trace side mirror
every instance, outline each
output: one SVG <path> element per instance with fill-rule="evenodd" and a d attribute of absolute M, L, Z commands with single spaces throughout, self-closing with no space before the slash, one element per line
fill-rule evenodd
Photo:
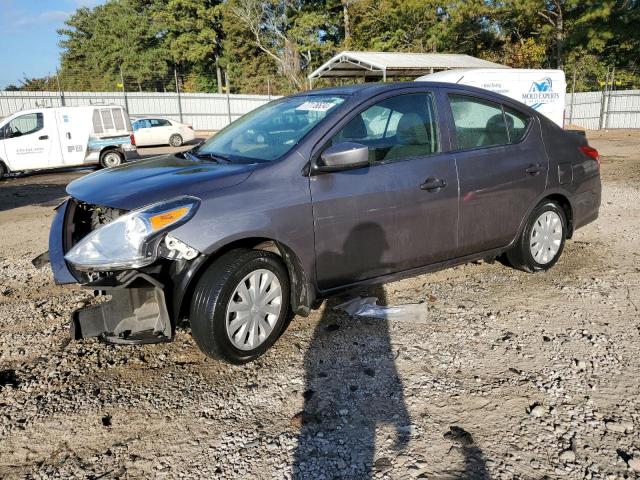
<path fill-rule="evenodd" d="M 369 150 L 367 146 L 362 144 L 350 142 L 344 142 L 328 148 L 323 152 L 314 169 L 316 172 L 333 172 L 357 168 L 369 165 Z"/>

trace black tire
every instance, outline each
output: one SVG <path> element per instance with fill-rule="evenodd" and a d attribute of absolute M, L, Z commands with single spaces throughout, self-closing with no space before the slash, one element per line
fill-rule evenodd
<path fill-rule="evenodd" d="M 509 262 L 513 267 L 530 273 L 547 270 L 554 266 L 560 257 L 564 248 L 567 232 L 567 222 L 565 213 L 561 206 L 554 202 L 546 200 L 542 202 L 532 211 L 522 232 L 513 248 L 506 253 L 507 258 Z M 562 230 L 559 247 L 554 256 L 547 262 L 538 262 L 533 256 L 530 243 L 532 231 L 536 223 L 541 216 L 548 212 L 552 212 L 558 215 L 561 221 Z"/>
<path fill-rule="evenodd" d="M 174 134 L 170 136 L 169 141 L 169 145 L 173 147 L 179 147 L 183 145 L 183 139 L 181 135 L 177 134 Z"/>
<path fill-rule="evenodd" d="M 103 168 L 112 168 L 121 165 L 124 161 L 124 155 L 120 152 L 116 150 L 107 150 L 102 152 L 100 156 L 100 166 Z"/>
<path fill-rule="evenodd" d="M 0 179 L 4 178 L 7 173 L 8 173 L 7 169 L 3 163 L 1 161 L 0 163 Z"/>
<path fill-rule="evenodd" d="M 197 283 L 192 299 L 189 318 L 193 337 L 200 350 L 210 357 L 236 364 L 242 364 L 254 360 L 265 352 L 279 337 L 290 313 L 289 280 L 287 270 L 278 256 L 270 252 L 256 250 L 236 249 L 223 255 L 209 266 Z M 236 288 L 245 276 L 258 269 L 270 270 L 280 282 L 282 299 L 280 312 L 271 332 L 263 342 L 253 350 L 243 350 L 236 347 L 227 334 L 226 321 L 227 307 Z"/>

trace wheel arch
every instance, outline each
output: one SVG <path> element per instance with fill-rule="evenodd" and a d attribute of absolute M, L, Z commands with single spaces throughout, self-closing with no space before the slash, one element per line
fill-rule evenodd
<path fill-rule="evenodd" d="M 515 244 L 526 226 L 529 218 L 534 209 L 541 203 L 545 201 L 553 201 L 559 204 L 564 211 L 567 222 L 567 239 L 571 238 L 574 232 L 574 211 L 568 194 L 560 190 L 555 190 L 551 191 L 547 191 L 538 197 L 530 205 L 522 219 L 515 236 L 506 248 L 509 248 Z"/>
<path fill-rule="evenodd" d="M 560 205 L 564 212 L 567 223 L 567 234 L 566 238 L 569 239 L 571 238 L 574 232 L 574 221 L 573 208 L 567 196 L 566 196 L 561 193 L 553 193 L 546 196 L 540 201 L 550 200 Z"/>
<path fill-rule="evenodd" d="M 290 281 L 290 295 L 293 312 L 298 315 L 308 316 L 315 302 L 315 291 L 297 255 L 289 246 L 275 239 L 264 237 L 249 237 L 232 241 L 219 248 L 213 253 L 201 256 L 188 267 L 187 271 L 180 273 L 180 280 L 174 284 L 173 299 L 174 320 L 178 321 L 188 316 L 189 308 L 195 287 L 198 281 L 209 266 L 222 255 L 234 249 L 247 249 L 269 251 L 279 256 L 286 266 Z"/>
<path fill-rule="evenodd" d="M 124 162 L 124 155 L 121 151 L 120 147 L 116 145 L 108 145 L 100 150 L 99 155 L 99 160 L 102 160 L 103 156 L 107 153 L 111 151 L 114 151 L 120 154 L 120 155 Z"/>

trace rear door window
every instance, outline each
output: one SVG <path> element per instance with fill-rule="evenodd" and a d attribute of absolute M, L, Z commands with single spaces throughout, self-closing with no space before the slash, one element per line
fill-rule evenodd
<path fill-rule="evenodd" d="M 369 158 L 371 163 L 403 160 L 407 158 L 429 155 L 439 152 L 438 129 L 432 94 L 427 93 L 401 95 L 385 99 L 361 112 L 345 125 L 331 140 L 332 145 L 347 142 L 353 142 L 365 145 L 369 148 Z"/>
<path fill-rule="evenodd" d="M 455 127 L 458 149 L 469 149 L 500 145 L 505 145 L 509 143 L 509 136 L 504 115 L 500 104 L 473 97 L 451 94 L 449 98 Z"/>
<path fill-rule="evenodd" d="M 151 119 L 150 122 L 150 126 L 153 127 L 158 127 L 171 126 L 171 124 L 168 120 L 164 119 Z"/>

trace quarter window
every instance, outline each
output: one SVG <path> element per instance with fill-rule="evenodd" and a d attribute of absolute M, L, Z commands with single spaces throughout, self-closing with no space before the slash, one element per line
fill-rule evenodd
<path fill-rule="evenodd" d="M 44 125 L 43 117 L 42 113 L 36 112 L 38 113 L 29 113 L 15 118 L 8 123 L 5 132 L 6 138 L 16 138 L 22 136 L 31 134 L 43 129 Z"/>
<path fill-rule="evenodd" d="M 504 111 L 509 135 L 510 143 L 517 143 L 524 137 L 530 118 L 522 113 L 505 106 Z"/>
<path fill-rule="evenodd" d="M 370 107 L 359 114 L 343 127 L 331 140 L 332 145 L 347 142 L 353 142 L 366 145 L 369 149 L 369 158 L 371 163 L 391 161 L 396 161 L 412 157 L 430 155 L 439 151 L 437 120 L 435 114 L 432 95 L 427 93 L 401 95 L 386 99 Z"/>

